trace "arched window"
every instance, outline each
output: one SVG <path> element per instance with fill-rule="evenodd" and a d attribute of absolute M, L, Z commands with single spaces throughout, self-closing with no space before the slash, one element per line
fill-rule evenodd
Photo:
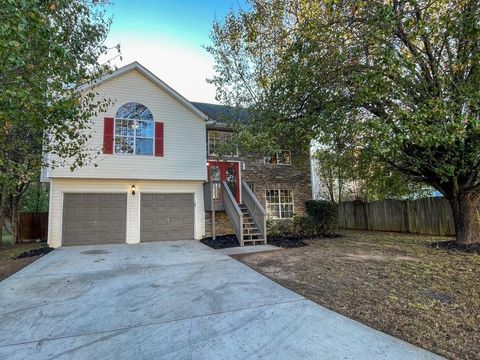
<path fill-rule="evenodd" d="M 151 111 L 145 106 L 139 103 L 133 102 L 122 105 L 117 111 L 115 117 L 115 153 L 120 154 L 153 155 L 154 133 L 154 120 Z"/>

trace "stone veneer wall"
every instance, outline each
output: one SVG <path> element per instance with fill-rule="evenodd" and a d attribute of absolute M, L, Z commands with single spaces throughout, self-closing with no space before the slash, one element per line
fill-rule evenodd
<path fill-rule="evenodd" d="M 231 224 L 225 211 L 215 211 L 216 235 L 218 236 L 235 234 L 235 230 Z M 205 217 L 205 237 L 212 237 L 212 212 L 206 212 Z"/>
<path fill-rule="evenodd" d="M 255 193 L 261 204 L 265 207 L 265 191 L 268 189 L 284 189 L 293 191 L 294 209 L 294 214 L 303 214 L 305 210 L 305 202 L 312 198 L 311 173 L 310 160 L 308 154 L 298 152 L 296 153 L 292 151 L 292 165 L 276 165 L 264 164 L 264 157 L 244 156 L 239 159 L 245 163 L 245 170 L 241 171 L 242 177 L 242 181 L 253 182 Z"/>

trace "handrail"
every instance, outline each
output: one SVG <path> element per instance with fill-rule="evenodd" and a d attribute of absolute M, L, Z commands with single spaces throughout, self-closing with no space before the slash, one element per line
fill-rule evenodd
<path fill-rule="evenodd" d="M 231 221 L 234 226 L 237 238 L 239 240 L 240 246 L 244 246 L 243 235 L 243 214 L 234 197 L 226 181 L 222 181 L 224 193 L 223 200 L 226 212 Z"/>
<path fill-rule="evenodd" d="M 262 214 L 266 216 L 267 214 L 265 210 L 251 189 L 245 181 L 242 181 L 242 191 L 246 193 L 252 198 L 255 203 L 256 207 L 258 207 L 259 211 L 261 211 Z"/>
<path fill-rule="evenodd" d="M 243 202 L 249 210 L 260 232 L 265 243 L 267 242 L 267 235 L 266 226 L 267 214 L 265 210 L 256 197 L 251 189 L 245 181 L 242 181 L 242 196 Z"/>

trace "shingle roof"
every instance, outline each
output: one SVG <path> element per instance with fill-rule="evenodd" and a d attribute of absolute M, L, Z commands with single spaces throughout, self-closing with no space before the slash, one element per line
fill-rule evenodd
<path fill-rule="evenodd" d="M 245 109 L 237 108 L 229 106 L 214 104 L 198 102 L 190 102 L 197 108 L 204 113 L 212 120 L 218 123 L 239 122 L 245 123 L 248 122 L 249 116 L 248 111 Z"/>

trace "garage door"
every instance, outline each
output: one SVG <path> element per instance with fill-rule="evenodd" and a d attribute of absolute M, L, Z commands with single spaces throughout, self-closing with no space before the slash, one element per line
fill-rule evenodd
<path fill-rule="evenodd" d="M 176 194 L 168 194 L 164 193 L 160 194 L 141 194 L 141 242 L 194 239 L 194 195 L 188 193 Z"/>
<path fill-rule="evenodd" d="M 64 195 L 63 226 L 62 245 L 66 246 L 71 245 L 82 245 L 101 244 L 122 243 L 126 243 L 126 218 L 127 194 L 122 194 L 66 193 Z"/>

